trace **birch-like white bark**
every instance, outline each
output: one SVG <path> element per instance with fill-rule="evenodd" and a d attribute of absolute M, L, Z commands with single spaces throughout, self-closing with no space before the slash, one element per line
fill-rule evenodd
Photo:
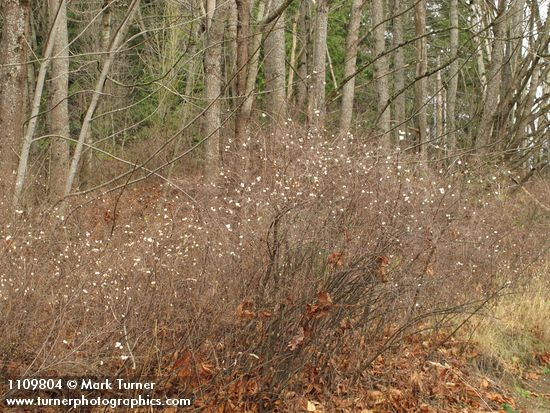
<path fill-rule="evenodd" d="M 59 15 L 56 11 L 56 16 L 53 21 L 50 35 L 47 41 L 43 57 L 41 61 L 39 71 L 36 82 L 31 109 L 30 118 L 23 140 L 15 184 L 13 200 L 13 205 L 16 209 L 20 204 L 22 194 L 27 171 L 29 155 L 33 137 L 36 127 L 44 85 L 48 67 L 50 63 L 51 58 L 55 42 L 58 25 L 60 22 Z M 60 6 L 65 5 L 65 0 L 61 0 Z"/>
<path fill-rule="evenodd" d="M 108 75 L 115 57 L 127 31 L 129 25 L 139 5 L 140 0 L 133 0 L 129 7 L 126 15 L 123 21 L 119 27 L 110 47 L 108 56 L 105 60 L 99 77 L 94 88 L 94 93 L 89 105 L 84 119 L 81 128 L 65 184 L 64 193 L 65 198 L 70 194 L 77 171 L 82 152 L 87 135 L 90 128 L 93 115 L 96 109 Z M 64 200 L 61 210 L 63 211 L 65 204 Z"/>

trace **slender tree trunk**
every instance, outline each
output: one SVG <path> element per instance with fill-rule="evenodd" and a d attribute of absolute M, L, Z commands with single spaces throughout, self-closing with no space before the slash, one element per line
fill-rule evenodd
<path fill-rule="evenodd" d="M 247 122 L 249 121 L 252 110 L 252 106 L 254 101 L 254 97 L 253 93 L 257 78 L 259 59 L 260 48 L 262 37 L 262 31 L 256 28 L 255 32 L 251 39 L 249 49 L 250 61 L 248 67 L 246 82 L 245 97 L 242 112 Z M 258 4 L 257 21 L 262 21 L 265 9 L 265 3 L 263 0 Z"/>
<path fill-rule="evenodd" d="M 456 130 L 456 102 L 459 72 L 458 74 L 459 65 L 457 60 L 459 41 L 458 16 L 458 0 L 450 0 L 450 23 L 451 27 L 450 38 L 450 58 L 452 61 L 449 70 L 449 77 L 447 95 L 447 124 L 448 128 L 447 143 L 447 151 L 451 156 L 455 153 L 457 145 Z"/>
<path fill-rule="evenodd" d="M 238 21 L 237 26 L 237 70 L 238 70 L 236 83 L 237 105 L 237 110 L 235 122 L 235 139 L 237 143 L 244 142 L 246 129 L 250 115 L 245 112 L 244 103 L 247 93 L 247 83 L 249 64 L 249 47 L 248 45 L 250 33 L 250 0 L 236 0 Z"/>
<path fill-rule="evenodd" d="M 527 135 L 531 112 L 532 108 L 533 108 L 537 90 L 540 86 L 539 81 L 541 73 L 541 69 L 537 67 L 531 75 L 530 84 L 525 96 L 523 105 L 522 106 L 514 129 L 513 140 L 517 145 L 526 147 L 528 146 L 527 139 Z"/>
<path fill-rule="evenodd" d="M 78 169 L 85 141 L 91 127 L 91 123 L 111 67 L 119 48 L 131 22 L 139 6 L 139 0 L 133 0 L 129 6 L 125 17 L 119 27 L 114 38 L 111 43 L 108 53 L 108 57 L 104 61 L 101 72 L 97 80 L 92 98 L 89 105 L 84 119 L 81 128 L 70 166 L 65 184 L 64 193 L 65 198 L 70 194 Z M 64 202 L 61 207 L 62 213 L 67 203 Z"/>
<path fill-rule="evenodd" d="M 238 52 L 238 45 L 239 41 L 238 36 L 238 29 L 240 17 L 238 13 L 238 5 L 236 0 L 230 0 L 226 6 L 226 22 L 223 45 L 224 43 L 223 52 L 225 53 L 224 66 L 226 68 L 225 73 L 225 82 L 228 86 L 229 93 L 232 98 L 233 107 L 238 103 L 237 82 L 238 80 L 236 75 L 238 66 L 237 58 Z"/>
<path fill-rule="evenodd" d="M 521 51 L 523 40 L 523 13 L 525 4 L 525 0 L 510 0 L 508 14 L 505 20 L 507 37 L 503 46 L 505 50 L 501 72 L 501 85 L 499 107 L 495 115 L 494 130 L 493 135 L 498 137 L 496 144 L 498 151 L 504 151 L 510 141 L 511 136 L 504 135 L 516 121 L 515 114 L 516 105 L 509 105 L 515 92 L 518 72 L 521 55 Z"/>
<path fill-rule="evenodd" d="M 298 26 L 301 16 L 301 8 L 298 8 L 296 12 L 295 16 L 293 20 L 291 34 L 292 32 L 292 37 L 290 53 L 289 68 L 289 72 L 287 82 L 287 103 L 291 104 L 290 103 L 293 95 L 294 89 L 294 81 L 296 69 L 296 52 L 298 44 Z"/>
<path fill-rule="evenodd" d="M 444 113 L 445 109 L 445 90 L 443 86 L 442 74 L 440 69 L 436 74 L 436 80 L 435 91 L 436 97 L 435 102 L 436 106 L 435 119 L 435 124 L 436 138 L 438 143 L 443 147 L 445 146 L 443 142 L 444 138 L 445 130 L 445 117 Z M 440 58 L 438 55 L 437 60 L 437 67 L 441 65 Z"/>
<path fill-rule="evenodd" d="M 160 58 L 162 63 L 162 73 L 168 73 L 177 63 L 181 56 L 182 50 L 182 43 L 186 43 L 184 52 L 189 56 L 198 56 L 203 47 L 194 40 L 199 39 L 201 35 L 200 6 L 204 0 L 192 0 L 184 5 L 173 2 L 165 2 L 165 12 L 167 16 L 173 16 L 171 21 L 177 22 L 186 20 L 193 22 L 189 28 L 181 27 L 173 27 L 169 32 L 163 54 Z M 159 128 L 165 140 L 169 141 L 169 129 L 163 119 L 178 117 L 180 125 L 185 125 L 196 113 L 193 106 L 190 102 L 194 97 L 194 92 L 202 63 L 200 59 L 188 59 L 185 64 L 185 86 L 184 91 L 185 101 L 178 105 L 175 114 L 172 110 L 177 98 L 167 89 L 162 95 L 159 111 L 162 124 Z M 186 135 L 181 135 L 171 143 L 171 160 L 179 155 L 183 144 L 186 140 Z M 174 78 L 165 78 L 169 90 L 176 88 L 184 80 L 178 77 Z M 172 162 L 167 171 L 166 178 L 170 181 L 179 164 L 178 162 Z M 171 185 L 165 185 L 163 189 L 163 197 L 167 196 L 172 189 Z"/>
<path fill-rule="evenodd" d="M 483 96 L 483 100 L 485 99 L 487 84 L 486 71 L 484 55 L 483 40 L 479 36 L 475 35 L 473 39 L 475 43 L 476 51 L 476 61 L 478 69 L 478 73 L 480 82 L 480 87 Z M 475 0 L 470 3 L 470 7 L 475 20 L 475 30 L 478 31 L 482 29 L 483 23 L 480 15 L 481 13 L 477 4 Z"/>
<path fill-rule="evenodd" d="M 427 83 L 426 79 L 427 67 L 427 48 L 425 35 L 426 33 L 426 4 L 425 0 L 418 0 L 415 4 L 415 34 L 418 39 L 415 41 L 416 49 L 416 61 L 415 104 L 415 124 L 418 136 L 417 142 L 419 146 L 420 160 L 426 166 L 428 159 L 427 123 L 426 104 L 426 87 Z"/>
<path fill-rule="evenodd" d="M 298 63 L 297 70 L 297 74 L 299 78 L 296 90 L 296 108 L 302 111 L 306 111 L 304 109 L 305 105 L 308 100 L 308 71 L 309 41 L 309 25 L 310 21 L 309 14 L 309 2 L 303 0 L 300 4 L 300 17 L 298 25 L 298 36 L 300 47 L 300 52 L 297 59 Z"/>
<path fill-rule="evenodd" d="M 267 110 L 271 117 L 271 124 L 276 127 L 280 122 L 286 118 L 286 93 L 285 89 L 286 85 L 285 50 L 285 16 L 284 11 L 274 22 L 264 29 L 267 34 L 264 42 L 265 70 L 265 78 L 266 84 L 265 89 L 267 96 L 266 104 Z M 282 5 L 283 0 L 272 0 L 272 6 L 268 15 L 272 13 Z"/>
<path fill-rule="evenodd" d="M 494 38 L 492 46 L 492 50 L 491 61 L 488 73 L 488 79 L 486 97 L 484 103 L 483 113 L 478 130 L 476 141 L 476 149 L 486 153 L 491 142 L 494 118 L 498 106 L 501 88 L 502 71 L 501 73 L 504 55 L 504 38 L 506 31 L 505 13 L 506 0 L 499 0 L 498 11 L 494 23 Z"/>
<path fill-rule="evenodd" d="M 26 61 L 27 57 L 27 46 L 25 42 L 25 33 L 27 25 L 29 1 L 4 0 L 2 9 L 3 23 L 0 45 L 0 163 L 2 178 L 0 182 L 0 204 L 5 210 L 8 206 L 8 194 L 12 193 L 18 162 L 18 157 L 24 131 L 23 120 L 26 105 L 25 98 L 25 86 L 27 71 Z"/>
<path fill-rule="evenodd" d="M 312 82 L 309 99 L 308 110 L 308 116 L 310 125 L 319 130 L 324 129 L 325 113 L 325 92 L 326 70 L 326 46 L 328 27 L 328 0 L 317 0 L 315 31 L 315 41 L 313 55 L 313 67 Z"/>
<path fill-rule="evenodd" d="M 526 0 L 512 0 L 513 2 L 511 9 L 510 40 L 511 45 L 510 46 L 512 54 L 511 59 L 511 72 L 512 76 L 516 75 L 518 70 L 521 59 L 521 48 L 524 34 L 523 30 L 524 18 L 524 11 Z"/>
<path fill-rule="evenodd" d="M 58 15 L 57 31 L 51 34 L 54 38 L 53 57 L 51 67 L 50 94 L 49 92 L 50 106 L 51 134 L 59 136 L 52 139 L 50 146 L 50 196 L 57 201 L 63 197 L 63 179 L 66 175 L 69 163 L 69 149 L 68 140 L 59 137 L 69 138 L 70 133 L 69 124 L 68 97 L 69 63 L 69 59 L 66 2 L 59 0 L 49 0 L 50 12 L 50 27 L 54 26 L 56 10 Z"/>
<path fill-rule="evenodd" d="M 203 132 L 203 136 L 208 138 L 205 142 L 205 179 L 210 183 L 214 183 L 217 178 L 219 164 L 220 148 L 221 105 L 220 98 L 222 73 L 221 68 L 222 44 L 224 27 L 223 10 L 216 0 L 207 2 L 207 42 L 204 57 L 205 88 L 204 92 L 205 96 L 205 104 L 209 106 L 204 115 Z"/>
<path fill-rule="evenodd" d="M 394 64 L 394 94 L 403 91 L 405 84 L 405 59 L 403 47 L 397 47 L 404 43 L 403 24 L 403 17 L 401 14 L 403 11 L 402 0 L 394 0 L 394 5 L 393 9 L 396 14 L 393 19 L 393 46 L 395 50 L 393 54 Z M 396 145 L 400 146 L 400 141 L 405 139 L 407 134 L 406 119 L 405 93 L 401 93 L 394 98 L 393 110 L 395 125 L 395 138 Z"/>
<path fill-rule="evenodd" d="M 112 15 L 111 6 L 112 0 L 103 0 L 103 11 L 101 17 L 101 33 L 98 48 L 99 52 L 102 53 L 98 58 L 100 63 L 102 64 L 108 56 L 109 47 L 111 38 L 112 26 Z M 84 147 L 83 154 L 82 167 L 79 176 L 82 185 L 86 185 L 86 183 L 93 175 L 96 166 L 94 160 L 95 158 L 93 149 L 89 147 Z M 85 140 L 87 145 L 94 145 L 95 138 L 92 130 L 89 130 Z M 102 105 L 100 101 L 98 105 L 98 110 L 102 110 Z M 100 125 L 102 124 L 106 127 L 106 122 L 100 120 Z M 107 94 L 109 85 L 105 85 Z M 99 128 L 101 131 L 107 128 Z"/>
<path fill-rule="evenodd" d="M 374 54 L 377 58 L 374 62 L 374 74 L 376 81 L 378 97 L 378 125 L 377 123 L 378 146 L 386 150 L 390 149 L 390 139 L 389 132 L 391 128 L 391 119 L 390 106 L 388 105 L 389 97 L 389 74 L 388 59 L 386 55 L 382 56 L 386 51 L 385 38 L 386 25 L 385 22 L 385 0 L 372 0 L 372 22 L 374 37 Z"/>
<path fill-rule="evenodd" d="M 344 80 L 356 72 L 357 51 L 358 47 L 359 31 L 362 16 L 363 0 L 353 0 L 352 3 L 350 17 L 346 39 L 344 70 Z M 345 134 L 350 130 L 353 113 L 355 90 L 355 76 L 343 85 L 342 92 L 341 112 L 340 125 L 340 131 Z"/>
<path fill-rule="evenodd" d="M 14 208 L 20 205 L 25 180 L 27 172 L 28 161 L 32 142 L 39 114 L 42 95 L 46 76 L 55 42 L 55 34 L 60 20 L 56 18 L 51 29 L 51 34 L 47 41 L 40 66 L 35 86 L 29 121 L 26 128 L 22 143 L 17 171 L 13 200 Z"/>

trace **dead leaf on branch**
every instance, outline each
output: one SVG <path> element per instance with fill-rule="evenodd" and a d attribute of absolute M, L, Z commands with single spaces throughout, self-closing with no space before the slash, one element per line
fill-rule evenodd
<path fill-rule="evenodd" d="M 327 292 L 322 291 L 317 294 L 319 305 L 324 308 L 331 307 L 334 305 L 332 300 L 328 292 Z"/>
<path fill-rule="evenodd" d="M 336 251 L 332 253 L 331 253 L 328 259 L 328 265 L 332 267 L 342 267 L 344 264 L 344 253 L 341 251 Z"/>
<path fill-rule="evenodd" d="M 257 318 L 261 320 L 264 320 L 271 317 L 272 313 L 269 311 L 259 311 L 257 314 Z"/>
<path fill-rule="evenodd" d="M 327 314 L 329 310 L 335 306 L 329 293 L 324 291 L 322 291 L 317 294 L 317 304 L 306 304 L 306 316 L 309 318 L 316 317 L 314 318 L 319 318 Z"/>
<path fill-rule="evenodd" d="M 303 342 L 305 338 L 305 331 L 303 327 L 299 327 L 298 332 L 290 341 L 288 345 L 288 348 L 292 351 L 296 350 Z"/>
<path fill-rule="evenodd" d="M 390 260 L 388 256 L 384 255 L 377 257 L 377 262 L 378 266 L 377 271 L 377 275 L 378 279 L 382 282 L 386 282 L 387 280 L 388 268 L 389 268 Z"/>
<path fill-rule="evenodd" d="M 254 305 L 252 301 L 252 300 L 247 299 L 240 303 L 237 307 L 237 311 L 236 309 L 237 317 L 238 318 L 247 320 L 251 320 L 256 317 L 256 313 L 254 311 Z"/>
<path fill-rule="evenodd" d="M 434 275 L 434 271 L 433 266 L 430 262 L 426 267 L 425 274 L 429 277 L 433 277 Z"/>
<path fill-rule="evenodd" d="M 177 376 L 181 382 L 190 381 L 195 385 L 209 380 L 213 377 L 215 370 L 215 366 L 211 363 L 205 361 L 201 361 L 198 355 L 195 355 L 189 351 L 184 351 L 174 363 L 173 369 L 177 371 Z"/>

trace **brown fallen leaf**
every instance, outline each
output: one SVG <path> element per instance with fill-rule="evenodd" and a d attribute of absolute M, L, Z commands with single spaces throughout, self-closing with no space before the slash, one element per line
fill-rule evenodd
<path fill-rule="evenodd" d="M 298 332 L 290 341 L 288 345 L 288 348 L 292 351 L 296 350 L 303 342 L 305 338 L 305 332 L 304 328 L 300 326 L 298 330 Z"/>
<path fill-rule="evenodd" d="M 368 390 L 366 393 L 368 399 L 371 403 L 375 405 L 383 403 L 385 399 L 384 395 L 381 391 L 375 390 Z"/>

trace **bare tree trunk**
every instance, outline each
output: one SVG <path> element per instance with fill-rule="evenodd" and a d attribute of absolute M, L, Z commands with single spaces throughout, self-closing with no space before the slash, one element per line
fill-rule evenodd
<path fill-rule="evenodd" d="M 25 63 L 27 59 L 27 46 L 25 42 L 25 33 L 27 24 L 29 1 L 4 0 L 2 9 L 3 23 L 0 47 L 0 160 L 2 179 L 0 179 L 0 205 L 5 209 L 8 205 L 7 196 L 12 192 L 17 168 L 19 151 L 24 131 L 23 120 L 26 105 L 25 100 L 25 86 L 27 71 L 27 67 Z"/>
<path fill-rule="evenodd" d="M 246 127 L 250 116 L 245 112 L 244 103 L 247 93 L 247 83 L 249 64 L 249 47 L 248 45 L 250 33 L 250 0 L 236 0 L 238 21 L 237 26 L 237 79 L 236 83 L 237 105 L 237 109 L 235 123 L 235 139 L 237 143 L 245 141 Z"/>
<path fill-rule="evenodd" d="M 63 179 L 66 175 L 69 163 L 69 149 L 68 140 L 59 137 L 69 138 L 70 133 L 69 124 L 68 97 L 69 61 L 66 2 L 59 0 L 49 0 L 50 14 L 50 26 L 53 27 L 55 22 L 55 14 L 57 10 L 57 31 L 53 34 L 54 38 L 53 57 L 51 67 L 50 94 L 49 93 L 50 104 L 51 134 L 56 135 L 50 145 L 50 196 L 55 200 L 61 199 L 63 195 Z"/>
<path fill-rule="evenodd" d="M 315 41 L 313 55 L 313 66 L 312 83 L 308 105 L 308 116 L 310 125 L 319 130 L 324 129 L 325 113 L 325 91 L 326 69 L 326 46 L 328 27 L 328 0 L 317 0 L 315 31 Z"/>
<path fill-rule="evenodd" d="M 238 29 L 240 17 L 238 13 L 238 5 L 236 0 L 232 0 L 227 3 L 225 10 L 226 10 L 226 22 L 223 45 L 224 43 L 223 51 L 225 54 L 224 62 L 225 72 L 225 84 L 228 84 L 229 95 L 234 98 L 230 100 L 233 104 L 233 108 L 238 102 L 237 95 L 237 79 L 236 75 L 238 66 L 237 58 L 238 50 Z"/>
<path fill-rule="evenodd" d="M 112 15 L 111 6 L 112 0 L 103 0 L 103 10 L 101 16 L 102 21 L 101 28 L 101 33 L 99 45 L 99 52 L 102 53 L 99 57 L 100 63 L 103 63 L 108 56 L 107 53 L 109 49 L 112 27 L 111 23 L 112 21 Z M 81 171 L 79 177 L 81 180 L 81 184 L 85 185 L 87 180 L 92 176 L 95 169 L 94 160 L 95 158 L 93 149 L 89 147 L 85 147 L 83 151 L 83 158 Z M 95 138 L 92 131 L 90 130 L 87 135 L 85 141 L 87 145 L 93 145 Z M 101 102 L 99 102 L 98 107 L 101 111 Z M 106 84 L 106 89 L 109 87 Z"/>
<path fill-rule="evenodd" d="M 523 105 L 519 109 L 520 112 L 518 116 L 517 122 L 515 125 L 514 141 L 520 146 L 528 147 L 527 139 L 527 135 L 531 111 L 534 105 L 537 90 L 540 86 L 539 81 L 541 73 L 541 69 L 537 67 L 531 75 L 530 84 L 525 96 Z"/>
<path fill-rule="evenodd" d="M 504 55 L 504 39 L 506 28 L 505 20 L 506 4 L 506 0 L 499 0 L 498 11 L 494 23 L 494 38 L 492 46 L 491 62 L 489 67 L 487 89 L 482 116 L 478 130 L 476 141 L 476 149 L 486 152 L 492 140 L 493 124 L 495 114 L 498 107 L 499 99 L 501 88 L 501 72 Z"/>
<path fill-rule="evenodd" d="M 376 81 L 378 96 L 378 125 L 377 123 L 378 146 L 386 150 L 390 149 L 390 137 L 389 135 L 391 118 L 390 107 L 388 104 L 389 98 L 389 84 L 388 79 L 389 73 L 388 60 L 386 55 L 381 56 L 386 51 L 385 38 L 386 25 L 385 22 L 385 0 L 372 0 L 372 22 L 374 37 L 374 54 L 376 59 L 374 62 L 374 74 Z"/>
<path fill-rule="evenodd" d="M 447 96 L 447 124 L 448 128 L 447 143 L 447 151 L 451 156 L 455 153 L 457 144 L 456 131 L 456 102 L 458 82 L 458 70 L 459 66 L 457 58 L 458 54 L 459 39 L 458 20 L 458 0 L 450 0 L 450 23 L 451 27 L 450 38 L 450 56 L 451 62 L 449 70 L 449 76 Z"/>
<path fill-rule="evenodd" d="M 202 31 L 200 18 L 204 16 L 200 9 L 203 0 L 192 0 L 184 5 L 173 2 L 165 2 L 164 9 L 167 16 L 173 16 L 173 21 L 192 21 L 191 27 L 187 29 L 183 27 L 174 27 L 168 31 L 166 45 L 160 56 L 162 69 L 162 73 L 168 73 L 180 59 L 182 51 L 182 43 L 186 41 L 185 52 L 190 56 L 198 56 L 203 47 L 193 39 L 199 39 Z M 178 107 L 175 114 L 172 109 L 175 101 L 173 93 L 167 90 L 161 95 L 159 111 L 161 120 L 168 117 L 177 116 L 180 124 L 186 125 L 195 114 L 193 106 L 190 102 L 193 96 L 200 70 L 198 70 L 202 65 L 201 59 L 188 59 L 185 65 L 185 76 L 184 101 Z M 179 135 L 171 145 L 171 159 L 176 158 L 180 153 L 181 148 L 186 139 L 185 135 Z M 178 77 L 166 80 L 169 89 L 176 88 L 183 79 Z M 166 175 L 167 180 L 170 181 L 179 163 L 171 162 Z M 159 129 L 162 133 L 165 140 L 170 141 L 168 134 L 169 129 L 163 122 Z M 172 189 L 171 185 L 165 185 L 163 189 L 163 197 L 167 196 Z"/>
<path fill-rule="evenodd" d="M 503 152 L 511 139 L 505 139 L 504 131 L 510 129 L 511 124 L 516 123 L 515 117 L 516 105 L 510 105 L 513 96 L 516 90 L 516 85 L 523 40 L 523 16 L 525 0 L 510 0 L 509 5 L 509 9 L 505 20 L 507 37 L 503 45 L 505 50 L 501 70 L 501 79 L 499 107 L 495 114 L 494 129 L 493 135 L 497 136 L 496 149 Z"/>
<path fill-rule="evenodd" d="M 221 6 L 215 0 L 207 2 L 207 43 L 204 58 L 205 88 L 205 102 L 208 107 L 204 115 L 203 132 L 203 136 L 208 138 L 205 142 L 205 159 L 204 174 L 206 181 L 212 183 L 216 180 L 219 164 L 220 148 L 221 104 L 220 99 L 222 74 L 221 69 L 222 45 L 224 26 L 223 11 Z"/>
<path fill-rule="evenodd" d="M 283 12 L 273 23 L 264 29 L 267 34 L 264 42 L 265 70 L 265 77 L 266 85 L 265 89 L 267 96 L 266 104 L 267 110 L 271 117 L 271 123 L 276 127 L 286 116 L 286 93 L 285 89 L 286 85 L 285 50 L 285 16 Z M 283 0 L 272 0 L 271 4 L 271 8 L 268 15 L 272 13 L 279 8 L 283 4 Z"/>
<path fill-rule="evenodd" d="M 435 91 L 436 97 L 435 101 L 436 109 L 435 118 L 434 116 L 435 122 L 436 140 L 442 147 L 446 146 L 443 143 L 445 131 L 445 118 L 444 114 L 445 98 L 445 89 L 443 88 L 443 84 L 441 70 L 436 72 L 436 80 Z M 438 55 L 437 60 L 437 67 L 441 66 L 440 65 L 440 58 Z"/>
<path fill-rule="evenodd" d="M 353 0 L 351 8 L 350 19 L 346 39 L 344 70 L 344 79 L 346 79 L 354 74 L 356 70 L 357 52 L 358 47 L 359 31 L 362 16 L 363 0 Z M 353 113 L 353 109 L 355 92 L 355 77 L 353 77 L 345 84 L 342 89 L 341 116 L 340 121 L 340 131 L 345 134 L 350 130 Z"/>
<path fill-rule="evenodd" d="M 521 57 L 521 48 L 523 40 L 523 34 L 524 11 L 526 0 L 512 0 L 513 2 L 511 6 L 510 30 L 511 68 L 511 75 L 513 76 L 517 73 Z"/>
<path fill-rule="evenodd" d="M 425 0 L 418 0 L 415 4 L 415 32 L 417 39 L 415 42 L 416 46 L 416 61 L 415 104 L 415 123 L 417 131 L 419 149 L 421 162 L 425 165 L 427 164 L 428 156 L 426 101 L 426 84 L 427 62 L 426 27 L 426 4 Z"/>
<path fill-rule="evenodd" d="M 139 6 L 139 0 L 133 0 L 129 6 L 127 13 L 119 27 L 109 49 L 108 56 L 105 60 L 100 74 L 95 86 L 93 96 L 88 107 L 85 117 L 83 121 L 77 143 L 75 148 L 70 167 L 68 172 L 64 190 L 64 199 L 70 194 L 77 171 L 85 141 L 90 129 L 93 116 L 96 109 L 111 67 L 113 62 L 132 19 Z M 65 201 L 61 207 L 62 213 L 65 208 Z"/>
<path fill-rule="evenodd" d="M 249 53 L 251 56 L 246 79 L 245 100 L 243 104 L 242 113 L 248 123 L 251 113 L 254 99 L 253 92 L 256 83 L 258 70 L 259 56 L 260 44 L 261 46 L 262 32 L 257 28 L 251 40 L 249 48 Z M 257 20 L 260 21 L 263 19 L 265 8 L 265 2 L 261 0 L 258 5 Z"/>
<path fill-rule="evenodd" d="M 405 84 L 405 60 L 403 47 L 397 47 L 404 43 L 403 24 L 403 17 L 401 14 L 403 11 L 402 1 L 398 0 L 394 0 L 394 11 L 396 14 L 393 19 L 393 46 L 395 49 L 393 56 L 394 62 L 394 93 L 398 93 L 404 90 Z M 406 120 L 405 93 L 400 93 L 394 100 L 393 110 L 395 125 L 395 138 L 396 145 L 400 146 L 400 141 L 405 139 L 407 133 Z"/>
<path fill-rule="evenodd" d="M 298 25 L 301 17 L 301 13 L 302 9 L 298 8 L 294 17 L 291 30 L 292 36 L 289 64 L 289 73 L 287 81 L 287 101 L 289 104 L 293 96 L 294 88 L 294 80 L 296 69 L 296 52 L 298 44 Z"/>
<path fill-rule="evenodd" d="M 51 34 L 47 41 L 36 81 L 30 115 L 29 121 L 24 135 L 21 148 L 13 198 L 13 202 L 14 208 L 20 205 L 25 180 L 27 172 L 29 154 L 38 118 L 43 90 L 47 71 L 49 65 L 55 42 L 55 35 L 59 19 L 55 18 L 53 25 L 51 28 Z"/>
<path fill-rule="evenodd" d="M 483 40 L 478 36 L 474 34 L 473 38 L 476 45 L 476 60 L 480 82 L 483 99 L 485 99 L 487 85 L 486 70 L 484 58 L 483 43 L 482 45 Z M 483 23 L 481 17 L 481 11 L 480 11 L 476 0 L 475 0 L 470 3 L 470 7 L 476 23 L 475 30 L 482 30 Z"/>
<path fill-rule="evenodd" d="M 304 110 L 304 106 L 308 100 L 308 92 L 307 88 L 308 84 L 307 79 L 308 79 L 309 33 L 309 2 L 303 0 L 300 4 L 300 17 L 298 25 L 298 37 L 300 44 L 300 52 L 297 59 L 298 63 L 297 70 L 297 74 L 299 78 L 296 90 L 296 108 L 300 110 Z"/>

